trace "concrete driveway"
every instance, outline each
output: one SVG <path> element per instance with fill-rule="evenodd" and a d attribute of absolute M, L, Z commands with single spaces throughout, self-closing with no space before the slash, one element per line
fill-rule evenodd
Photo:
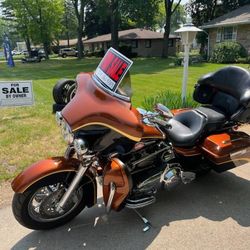
<path fill-rule="evenodd" d="M 85 210 L 76 218 L 65 226 L 49 231 L 34 231 L 26 229 L 18 224 L 13 217 L 9 206 L 0 209 L 0 250 L 13 249 L 19 250 L 26 249 L 59 249 L 149 249 L 246 249 L 250 249 L 250 165 L 246 165 L 222 174 L 212 173 L 188 185 L 183 185 L 170 192 L 163 192 L 158 195 L 158 199 L 156 203 L 139 211 L 150 220 L 153 226 L 150 231 L 142 233 L 143 226 L 140 220 L 132 210 L 126 209 L 118 213 L 113 211 L 107 218 L 102 202 L 102 198 L 98 198 L 98 204 L 93 208 Z"/>

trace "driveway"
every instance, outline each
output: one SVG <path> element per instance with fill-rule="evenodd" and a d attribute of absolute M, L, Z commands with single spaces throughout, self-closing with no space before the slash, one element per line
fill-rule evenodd
<path fill-rule="evenodd" d="M 118 213 L 114 212 L 107 216 L 101 198 L 98 199 L 98 204 L 93 208 L 85 210 L 76 218 L 65 226 L 49 231 L 34 231 L 26 229 L 18 224 L 13 217 L 9 206 L 0 209 L 0 250 L 13 249 L 19 250 L 26 249 L 51 249 L 55 250 L 70 249 L 181 249 L 250 249 L 250 165 L 246 165 L 222 174 L 212 173 L 189 184 L 180 186 L 170 192 L 160 192 L 156 203 L 139 211 L 152 222 L 152 228 L 146 233 L 142 233 L 143 226 L 139 218 L 132 210 L 126 209 Z"/>

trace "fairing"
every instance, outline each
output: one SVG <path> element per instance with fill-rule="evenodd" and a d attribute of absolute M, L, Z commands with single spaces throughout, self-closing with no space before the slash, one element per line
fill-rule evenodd
<path fill-rule="evenodd" d="M 141 116 L 137 110 L 131 106 L 131 103 L 112 95 L 98 86 L 93 79 L 92 74 L 81 73 L 77 77 L 78 88 L 75 96 L 71 101 L 62 111 L 63 116 L 73 131 L 77 131 L 81 128 L 94 125 L 99 125 L 110 128 L 128 138 L 134 141 L 140 141 L 143 137 L 148 138 L 150 134 L 150 138 L 159 138 L 163 139 L 163 134 L 154 127 L 145 126 L 142 122 Z"/>

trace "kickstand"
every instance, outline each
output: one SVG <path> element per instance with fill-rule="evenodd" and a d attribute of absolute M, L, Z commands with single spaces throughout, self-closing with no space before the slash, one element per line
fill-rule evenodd
<path fill-rule="evenodd" d="M 140 219 L 143 221 L 144 225 L 143 232 L 147 232 L 151 227 L 151 225 L 149 221 L 144 217 L 135 209 L 132 210 L 140 217 Z"/>

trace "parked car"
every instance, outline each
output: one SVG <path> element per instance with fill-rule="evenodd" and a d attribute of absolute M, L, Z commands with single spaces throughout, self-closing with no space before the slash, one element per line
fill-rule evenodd
<path fill-rule="evenodd" d="M 23 53 L 21 51 L 13 50 L 12 51 L 12 55 L 21 55 Z"/>
<path fill-rule="evenodd" d="M 24 53 L 25 57 L 23 59 L 22 57 L 22 62 L 25 63 L 41 62 L 41 59 L 45 58 L 45 54 L 43 50 L 41 49 L 32 49 L 30 55 L 29 55 L 28 51 L 24 51 Z"/>
<path fill-rule="evenodd" d="M 68 56 L 76 56 L 77 58 L 78 52 L 78 51 L 73 48 L 62 48 L 64 49 L 60 49 L 59 53 L 59 57 L 60 55 L 61 57 L 66 58 Z"/>

